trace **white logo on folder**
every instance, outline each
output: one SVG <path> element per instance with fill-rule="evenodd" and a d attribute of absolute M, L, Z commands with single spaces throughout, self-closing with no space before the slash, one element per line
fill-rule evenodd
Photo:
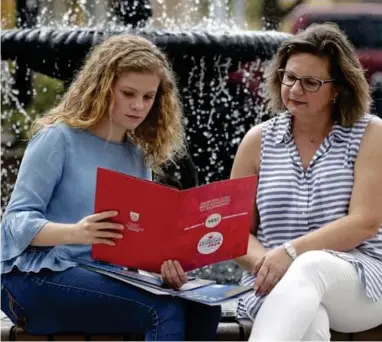
<path fill-rule="evenodd" d="M 130 211 L 130 218 L 133 222 L 137 222 L 139 220 L 140 214 L 135 212 Z"/>
<path fill-rule="evenodd" d="M 199 241 L 197 247 L 198 252 L 204 255 L 210 254 L 213 253 L 219 249 L 223 243 L 223 236 L 221 233 L 217 232 L 210 232 L 202 237 Z"/>
<path fill-rule="evenodd" d="M 212 228 L 215 227 L 220 224 L 221 220 L 222 220 L 222 216 L 220 214 L 216 213 L 212 214 L 207 218 L 205 222 L 205 226 L 208 228 Z"/>

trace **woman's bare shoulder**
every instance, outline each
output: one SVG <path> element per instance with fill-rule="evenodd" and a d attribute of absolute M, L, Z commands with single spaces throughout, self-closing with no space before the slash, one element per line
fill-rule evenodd
<path fill-rule="evenodd" d="M 363 144 L 364 145 L 369 145 L 368 142 L 370 141 L 377 142 L 382 140 L 382 119 L 376 116 L 373 116 L 370 120 L 365 130 L 361 145 L 361 149 Z M 380 148 L 380 146 L 377 147 Z"/>
<path fill-rule="evenodd" d="M 374 134 L 380 134 L 382 129 L 382 120 L 380 117 L 374 116 L 373 116 L 368 125 L 367 130 L 371 130 L 375 131 Z"/>
<path fill-rule="evenodd" d="M 381 149 L 382 141 L 382 119 L 378 117 L 374 116 L 370 121 L 367 126 L 361 143 L 360 149 L 360 153 L 364 153 L 367 151 L 374 151 L 379 150 Z"/>
<path fill-rule="evenodd" d="M 244 176 L 252 174 L 257 174 L 259 170 L 260 159 L 262 126 L 264 124 L 258 124 L 250 129 L 245 135 L 240 144 L 237 151 L 233 167 L 233 173 L 237 176 Z"/>

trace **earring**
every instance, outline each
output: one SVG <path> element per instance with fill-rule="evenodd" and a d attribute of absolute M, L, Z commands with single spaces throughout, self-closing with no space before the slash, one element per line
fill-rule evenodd
<path fill-rule="evenodd" d="M 332 100 L 333 104 L 337 103 L 336 102 L 336 98 L 335 96 Z"/>

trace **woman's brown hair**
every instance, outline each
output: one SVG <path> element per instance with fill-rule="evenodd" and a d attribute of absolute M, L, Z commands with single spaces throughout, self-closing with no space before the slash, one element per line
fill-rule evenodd
<path fill-rule="evenodd" d="M 140 145 L 143 149 L 145 161 L 156 172 L 161 173 L 161 165 L 168 161 L 172 161 L 184 154 L 184 129 L 182 119 L 182 110 L 174 74 L 166 57 L 156 46 L 149 41 L 141 37 L 130 35 L 118 35 L 107 39 L 92 49 L 84 65 L 59 104 L 45 115 L 34 122 L 31 128 L 30 135 L 34 134 L 45 126 L 60 123 L 64 123 L 71 127 L 86 129 L 98 123 L 104 116 L 109 114 L 109 110 L 114 103 L 113 84 L 119 76 L 126 72 L 155 73 L 161 78 L 154 104 L 145 120 L 133 131 L 127 131 L 127 136 L 134 142 Z"/>
<path fill-rule="evenodd" d="M 364 71 L 356 54 L 354 48 L 345 35 L 334 23 L 325 23 L 321 24 L 312 24 L 307 29 L 284 41 L 282 43 L 266 74 L 266 79 L 270 106 L 276 113 L 285 109 L 281 96 L 281 83 L 278 76 L 278 69 L 283 69 L 291 55 L 299 53 L 310 53 L 329 60 L 331 78 L 335 79 L 335 86 L 338 93 L 335 104 L 333 106 L 333 120 L 344 126 L 351 126 L 370 109 L 371 100 L 369 86 L 364 74 Z"/>

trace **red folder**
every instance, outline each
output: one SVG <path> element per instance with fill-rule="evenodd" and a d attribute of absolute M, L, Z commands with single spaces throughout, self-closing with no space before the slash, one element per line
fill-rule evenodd
<path fill-rule="evenodd" d="M 186 272 L 203 266 L 235 258 L 246 254 L 254 208 L 254 204 L 258 177 L 254 176 L 220 181 L 182 191 L 106 169 L 98 168 L 97 173 L 97 180 L 95 202 L 95 213 L 116 209 L 119 213 L 112 221 L 125 224 L 123 239 L 115 239 L 115 246 L 97 244 L 92 246 L 92 257 L 95 259 L 133 268 L 159 273 L 162 263 L 166 260 L 178 260 Z"/>

